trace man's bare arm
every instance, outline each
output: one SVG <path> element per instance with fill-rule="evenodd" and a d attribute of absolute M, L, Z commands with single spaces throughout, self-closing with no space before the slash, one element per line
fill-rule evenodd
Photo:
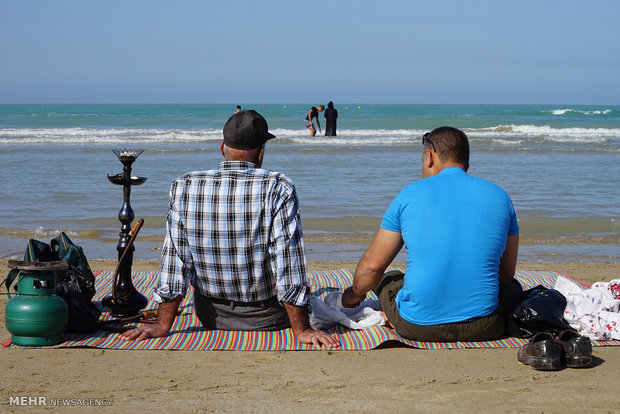
<path fill-rule="evenodd" d="M 313 344 L 318 347 L 325 346 L 329 348 L 340 348 L 340 344 L 338 340 L 331 335 L 323 331 L 312 329 L 309 322 L 309 316 L 307 306 L 296 306 L 283 302 L 282 302 L 290 321 L 293 333 L 300 342 L 309 344 Z"/>
<path fill-rule="evenodd" d="M 375 238 L 361 259 L 356 269 L 353 279 L 353 283 L 351 287 L 347 288 L 343 294 L 342 301 L 344 307 L 354 307 L 365 299 L 367 292 L 375 288 L 381 279 L 387 267 L 394 259 L 404 244 L 401 233 L 387 230 L 380 228 Z"/>
<path fill-rule="evenodd" d="M 499 282 L 507 282 L 514 278 L 515 274 L 518 254 L 519 236 L 518 234 L 516 235 L 508 236 L 505 250 L 503 255 L 500 260 L 499 275 Z"/>
<path fill-rule="evenodd" d="M 168 335 L 174 321 L 182 298 L 180 295 L 170 302 L 160 303 L 158 307 L 157 323 L 142 326 L 129 330 L 120 334 L 120 338 L 124 340 L 141 340 L 158 337 L 164 337 Z"/>

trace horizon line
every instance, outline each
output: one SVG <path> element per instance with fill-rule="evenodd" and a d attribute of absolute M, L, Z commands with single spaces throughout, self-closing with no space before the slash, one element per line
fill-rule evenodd
<path fill-rule="evenodd" d="M 240 105 L 316 105 L 306 102 L 141 102 L 137 101 L 135 102 L 0 102 L 0 105 L 231 105 L 233 106 Z M 530 106 L 537 105 L 541 106 L 558 105 L 578 105 L 601 106 L 607 105 L 616 106 L 620 106 L 620 103 L 595 103 L 573 102 L 531 103 L 501 103 L 503 102 L 490 103 L 398 103 L 356 102 L 343 102 L 334 105 L 392 105 L 445 106 L 471 105 L 488 106 L 499 105 Z"/>

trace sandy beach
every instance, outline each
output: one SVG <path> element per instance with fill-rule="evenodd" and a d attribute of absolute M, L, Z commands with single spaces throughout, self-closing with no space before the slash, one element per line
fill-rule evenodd
<path fill-rule="evenodd" d="M 562 413 L 579 411 L 597 413 L 620 412 L 617 375 L 620 364 L 620 349 L 611 347 L 594 347 L 594 367 L 586 370 L 566 369 L 556 372 L 539 372 L 517 362 L 516 349 L 463 350 L 420 350 L 398 345 L 388 345 L 378 349 L 362 352 L 327 351 L 317 352 L 235 352 L 123 351 L 92 349 L 0 349 L 0 368 L 4 374 L 0 386 L 0 412 L 66 412 L 68 407 L 52 406 L 10 406 L 11 397 L 45 397 L 48 403 L 57 398 L 79 399 L 95 406 L 86 409 L 111 412 L 126 412 L 144 410 L 186 412 L 344 412 L 463 412 L 531 412 Z M 571 275 L 589 283 L 613 278 L 620 274 L 620 263 L 519 263 L 518 270 L 551 270 Z M 349 262 L 313 262 L 308 265 L 312 271 L 356 266 Z M 135 260 L 133 270 L 156 271 L 159 262 Z M 5 295 L 1 295 L 0 341 L 10 338 L 4 323 Z M 110 260 L 91 260 L 93 270 L 112 270 L 116 262 Z M 0 265 L 5 270 L 7 259 L 2 259 Z"/>

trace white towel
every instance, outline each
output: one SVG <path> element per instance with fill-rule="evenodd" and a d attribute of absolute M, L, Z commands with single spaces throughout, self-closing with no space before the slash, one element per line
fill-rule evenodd
<path fill-rule="evenodd" d="M 346 308 L 342 306 L 342 292 L 332 292 L 326 296 L 324 301 L 315 296 L 311 296 L 310 301 L 311 308 L 310 319 L 310 323 L 313 329 L 327 329 L 338 323 L 348 328 L 357 330 L 366 328 L 376 325 L 385 325 L 385 320 L 376 302 L 371 300 L 366 300 L 362 302 L 355 308 Z"/>

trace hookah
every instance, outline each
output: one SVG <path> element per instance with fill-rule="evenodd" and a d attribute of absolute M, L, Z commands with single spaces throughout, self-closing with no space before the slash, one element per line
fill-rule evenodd
<path fill-rule="evenodd" d="M 131 186 L 140 185 L 147 181 L 146 177 L 131 176 L 132 164 L 144 150 L 112 149 L 114 153 L 123 165 L 123 173 L 107 177 L 110 182 L 116 185 L 123 185 L 124 202 L 119 212 L 118 217 L 121 224 L 121 230 L 117 247 L 118 261 L 113 277 L 112 294 L 102 300 L 102 305 L 110 310 L 112 317 L 131 317 L 139 314 L 142 309 L 146 307 L 148 299 L 136 290 L 132 282 L 131 275 L 134 247 L 133 242 L 143 223 L 141 218 L 132 229 L 131 224 L 135 216 L 130 204 Z"/>

